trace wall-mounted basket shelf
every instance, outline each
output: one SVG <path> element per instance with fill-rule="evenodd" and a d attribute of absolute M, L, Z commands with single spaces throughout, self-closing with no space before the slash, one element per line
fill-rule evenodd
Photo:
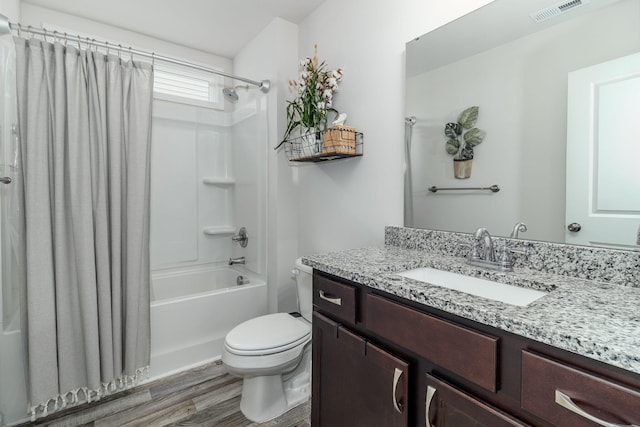
<path fill-rule="evenodd" d="M 327 129 L 323 132 L 319 132 L 315 134 L 310 134 L 290 139 L 285 142 L 285 152 L 289 160 L 293 162 L 319 162 L 351 157 L 363 156 L 363 134 L 350 127 L 342 126 L 335 126 Z"/>
<path fill-rule="evenodd" d="M 203 229 L 203 233 L 206 235 L 226 235 L 235 234 L 236 230 L 236 228 L 232 226 L 210 226 L 212 227 L 207 227 Z"/>

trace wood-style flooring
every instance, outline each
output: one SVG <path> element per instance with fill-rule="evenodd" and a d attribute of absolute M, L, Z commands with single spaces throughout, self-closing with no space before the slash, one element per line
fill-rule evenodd
<path fill-rule="evenodd" d="M 164 426 L 219 426 L 224 427 L 247 426 L 310 427 L 310 402 L 296 407 L 280 417 L 265 423 L 256 424 L 246 419 L 239 410 L 242 380 L 226 373 L 221 362 L 215 362 L 192 370 L 145 384 L 112 396 L 106 397 L 97 402 L 68 409 L 30 423 L 21 424 L 17 427 L 35 426 L 69 427 L 74 426 L 101 427 Z"/>

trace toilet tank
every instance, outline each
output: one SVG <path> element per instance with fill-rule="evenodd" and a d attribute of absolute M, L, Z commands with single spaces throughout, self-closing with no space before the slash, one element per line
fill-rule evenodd
<path fill-rule="evenodd" d="M 299 311 L 304 318 L 310 322 L 312 319 L 312 275 L 313 269 L 310 267 L 303 264 L 301 257 L 295 260 L 295 274 L 297 287 Z"/>

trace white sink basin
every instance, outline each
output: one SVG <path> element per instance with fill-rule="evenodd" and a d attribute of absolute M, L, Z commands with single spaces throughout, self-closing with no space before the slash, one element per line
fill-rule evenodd
<path fill-rule="evenodd" d="M 546 295 L 547 292 L 500 283 L 478 278 L 426 267 L 397 273 L 397 275 L 415 280 L 485 298 L 518 306 L 526 306 L 531 303 Z"/>

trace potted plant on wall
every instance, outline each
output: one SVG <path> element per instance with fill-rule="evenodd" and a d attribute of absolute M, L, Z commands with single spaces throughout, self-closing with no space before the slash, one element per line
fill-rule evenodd
<path fill-rule="evenodd" d="M 486 133 L 479 129 L 474 127 L 478 117 L 479 106 L 473 106 L 464 110 L 460 115 L 456 123 L 447 123 L 444 130 L 444 134 L 448 138 L 446 142 L 446 150 L 448 154 L 454 155 L 454 177 L 460 179 L 465 179 L 470 177 L 472 168 L 472 161 L 474 157 L 474 147 L 482 142 Z"/>
<path fill-rule="evenodd" d="M 300 72 L 298 80 L 289 80 L 289 86 L 298 94 L 295 99 L 287 102 L 287 126 L 282 140 L 275 149 L 277 149 L 291 137 L 293 132 L 299 129 L 301 137 L 311 137 L 316 145 L 314 152 L 321 152 L 322 139 L 321 133 L 326 127 L 329 111 L 338 115 L 338 111 L 333 106 L 333 94 L 338 91 L 338 83 L 342 78 L 343 72 L 341 68 L 334 70 L 327 70 L 325 62 L 319 62 L 317 55 L 317 45 L 314 45 L 315 50 L 313 58 L 308 57 L 300 61 Z"/>

